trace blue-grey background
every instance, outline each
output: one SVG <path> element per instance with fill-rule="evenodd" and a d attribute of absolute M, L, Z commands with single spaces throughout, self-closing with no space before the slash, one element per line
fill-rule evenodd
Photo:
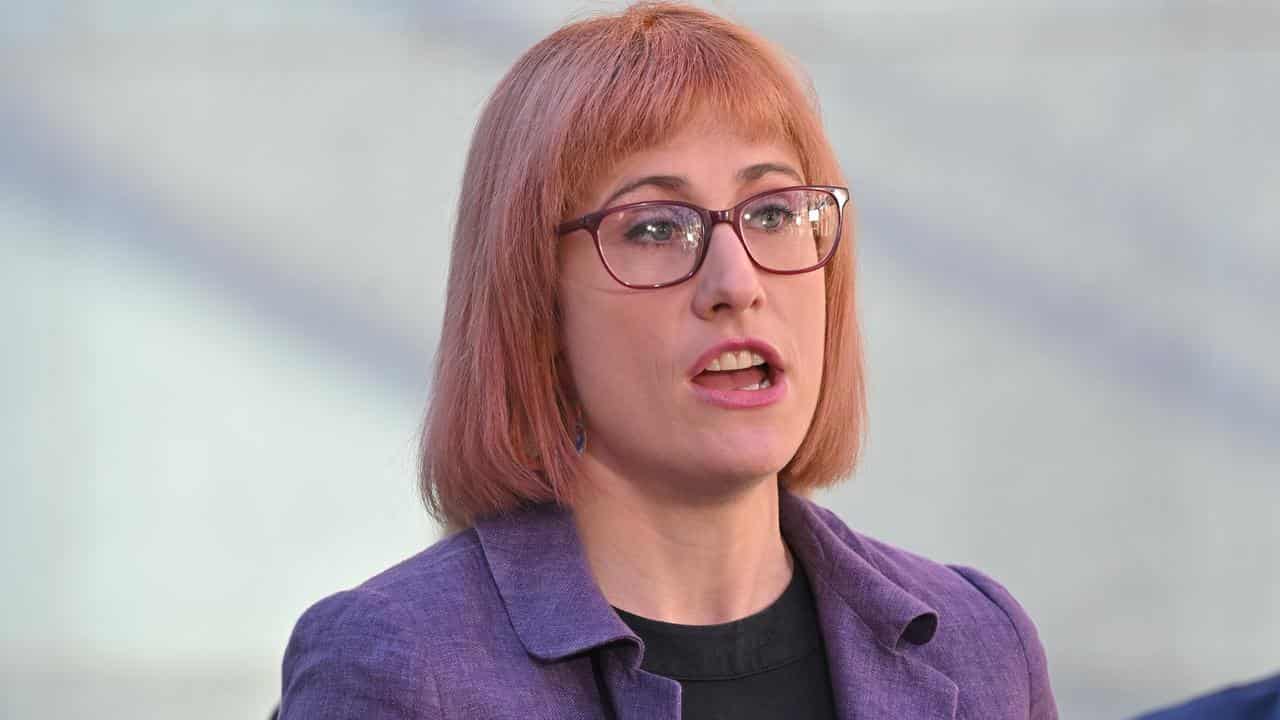
<path fill-rule="evenodd" d="M 440 319 L 450 226 L 468 137 L 483 99 L 521 51 L 565 21 L 617 3 L 253 2 L 0 1 L 0 556 L 0 717 L 217 718 L 264 716 L 279 692 L 279 659 L 293 622 L 308 604 L 415 552 L 437 535 L 414 497 L 414 451 Z M 714 3 L 789 49 L 812 73 L 860 212 L 861 305 L 868 345 L 872 427 L 865 462 L 850 483 L 819 498 L 860 529 L 938 559 L 981 566 L 1008 585 L 1040 624 L 1064 718 L 1114 718 L 1280 669 L 1280 243 L 1280 10 L 1275 2 L 874 0 L 775 3 Z"/>

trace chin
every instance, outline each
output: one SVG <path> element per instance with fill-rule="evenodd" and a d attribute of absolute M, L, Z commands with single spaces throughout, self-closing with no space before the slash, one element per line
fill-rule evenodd
<path fill-rule="evenodd" d="M 727 452 L 722 449 L 717 453 L 718 457 L 708 458 L 706 463 L 707 475 L 733 479 L 739 482 L 751 482 L 761 478 L 775 476 L 790 460 L 796 452 L 796 447 L 772 447 L 767 444 L 759 443 L 742 447 L 736 451 L 731 450 Z"/>

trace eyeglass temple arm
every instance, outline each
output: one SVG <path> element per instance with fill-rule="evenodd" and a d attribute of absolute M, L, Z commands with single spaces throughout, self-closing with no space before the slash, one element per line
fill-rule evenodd
<path fill-rule="evenodd" d="M 557 235 L 564 235 L 582 229 L 590 229 L 594 223 L 596 213 L 560 223 L 557 227 Z"/>
<path fill-rule="evenodd" d="M 835 186 L 817 186 L 831 193 L 837 200 L 838 206 L 842 211 L 850 198 L 850 194 L 849 190 L 843 187 Z"/>

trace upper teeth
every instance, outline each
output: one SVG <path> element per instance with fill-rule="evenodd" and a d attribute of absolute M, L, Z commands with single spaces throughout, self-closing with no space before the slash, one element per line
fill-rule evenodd
<path fill-rule="evenodd" d="M 763 357 L 757 353 L 745 350 L 729 351 L 722 353 L 710 361 L 704 371 L 725 371 L 742 369 L 765 364 Z"/>

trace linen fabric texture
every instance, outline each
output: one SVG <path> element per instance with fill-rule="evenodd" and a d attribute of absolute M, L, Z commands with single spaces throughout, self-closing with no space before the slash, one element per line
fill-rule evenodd
<path fill-rule="evenodd" d="M 444 539 L 359 585 L 320 600 L 300 617 L 289 640 L 282 665 L 281 720 L 493 720 L 513 718 L 524 720 L 674 720 L 680 718 L 680 683 L 642 670 L 643 643 L 612 609 L 592 577 L 569 509 L 544 503 L 488 520 Z M 973 568 L 940 564 L 853 531 L 831 511 L 800 495 L 779 491 L 780 532 L 809 579 L 826 650 L 836 714 L 841 720 L 890 718 L 988 720 L 1057 718 L 1044 649 L 1027 613 L 1001 584 Z"/>

